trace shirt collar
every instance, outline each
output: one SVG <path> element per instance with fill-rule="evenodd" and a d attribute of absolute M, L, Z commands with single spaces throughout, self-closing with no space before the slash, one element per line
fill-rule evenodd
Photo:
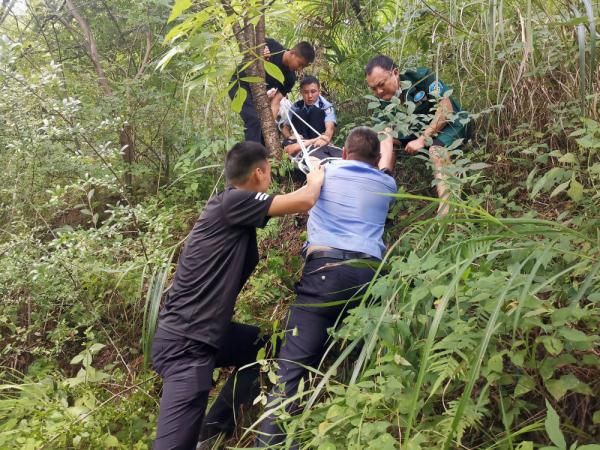
<path fill-rule="evenodd" d="M 377 167 L 365 162 L 357 160 L 350 160 L 347 159 L 343 160 L 337 160 L 336 163 L 340 165 L 349 166 L 354 166 L 372 169 L 377 169 Z"/>

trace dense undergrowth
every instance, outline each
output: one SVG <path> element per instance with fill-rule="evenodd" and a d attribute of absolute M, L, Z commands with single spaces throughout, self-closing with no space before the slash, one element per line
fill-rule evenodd
<path fill-rule="evenodd" d="M 303 37 L 316 43 L 319 57 L 310 72 L 319 75 L 340 116 L 338 144 L 352 124 L 364 124 L 369 114 L 362 68 L 370 56 L 381 51 L 395 57 L 403 67 L 428 66 L 438 71 L 475 120 L 475 136 L 456 157 L 451 177 L 454 195 L 450 216 L 437 220 L 426 160 L 400 156 L 396 175 L 401 189 L 391 212 L 385 240 L 390 246 L 380 276 L 337 332 L 331 350 L 302 393 L 304 413 L 282 421 L 302 447 L 324 449 L 597 449 L 600 437 L 599 291 L 600 81 L 595 59 L 597 6 L 585 1 L 572 10 L 566 2 L 421 1 L 330 2 L 275 2 L 267 12 L 268 33 L 289 44 Z M 210 194 L 223 187 L 221 164 L 226 151 L 242 132 L 224 93 L 236 48 L 218 14 L 174 43 L 181 55 L 160 71 L 142 70 L 146 32 L 158 43 L 164 38 L 169 10 L 161 1 L 130 3 L 110 0 L 102 7 L 84 5 L 114 95 L 100 95 L 95 74 L 66 15 L 51 2 L 31 2 L 24 14 L 4 17 L 0 62 L 0 163 L 0 266 L 0 449 L 147 448 L 153 436 L 161 384 L 144 359 L 162 292 L 172 275 L 181 243 Z M 304 218 L 281 218 L 258 233 L 263 260 L 239 299 L 235 318 L 270 330 L 284 318 L 302 264 L 298 253 L 304 238 Z M 229 446 L 251 446 L 253 424 L 260 416 L 260 407 L 249 411 Z M 274 193 L 294 187 L 287 162 L 277 162 Z M 123 159 L 122 130 L 129 130 L 136 148 L 133 162 Z M 149 65 L 158 62 L 166 49 L 153 45 Z M 201 14 L 203 5 L 195 5 L 181 20 Z M 288 27 L 292 15 L 298 26 Z"/>

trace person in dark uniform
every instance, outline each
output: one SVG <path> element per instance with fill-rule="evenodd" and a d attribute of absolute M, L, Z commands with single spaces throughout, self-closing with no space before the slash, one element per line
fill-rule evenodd
<path fill-rule="evenodd" d="M 319 81 L 316 77 L 309 75 L 303 78 L 300 83 L 300 93 L 302 98 L 293 104 L 288 117 L 284 117 L 284 125 L 282 131 L 285 138 L 284 143 L 284 150 L 289 156 L 294 156 L 300 151 L 301 147 L 292 131 L 289 118 L 297 131 L 302 138 L 304 146 L 325 147 L 332 142 L 337 122 L 334 107 L 326 98 L 321 95 L 321 86 Z M 325 155 L 339 157 L 342 153 L 338 151 L 334 154 Z"/>
<path fill-rule="evenodd" d="M 301 277 L 295 288 L 297 297 L 290 309 L 287 321 L 285 338 L 279 356 L 278 382 L 269 395 L 267 408 L 273 408 L 296 394 L 300 382 L 307 374 L 306 366 L 316 367 L 323 355 L 329 335 L 328 330 L 340 322 L 346 313 L 361 301 L 357 298 L 376 273 L 374 268 L 345 264 L 347 260 L 364 259 L 380 262 L 385 249 L 382 238 L 389 207 L 397 190 L 394 178 L 390 175 L 393 168 L 391 157 L 380 154 L 380 145 L 377 133 L 366 127 L 359 127 L 352 130 L 345 141 L 342 160 L 334 161 L 328 166 L 320 197 L 310 212 L 308 227 L 307 255 Z M 255 445 L 261 447 L 277 445 L 287 438 L 276 422 L 276 415 L 270 414 L 262 423 Z M 291 415 L 298 411 L 295 403 L 288 403 L 285 408 Z"/>
<path fill-rule="evenodd" d="M 154 450 L 195 449 L 207 404 L 208 394 L 212 386 L 212 372 L 215 367 L 226 366 L 240 367 L 253 362 L 264 341 L 259 338 L 259 328 L 231 322 L 236 298 L 258 262 L 259 257 L 256 239 L 256 228 L 264 227 L 270 217 L 308 211 L 317 200 L 323 180 L 323 169 L 312 170 L 307 177 L 307 185 L 289 194 L 273 196 L 266 193 L 272 180 L 267 148 L 258 143 L 241 141 L 226 154 L 225 172 L 229 187 L 209 200 L 191 232 L 179 259 L 173 282 L 160 315 L 152 349 L 152 366 L 164 381 Z M 234 387 L 231 376 L 207 417 L 203 431 L 203 437 L 210 437 L 220 432 L 227 434 L 233 431 L 232 411 L 242 402 L 252 401 L 258 370 L 255 366 L 239 373 Z"/>
<path fill-rule="evenodd" d="M 462 110 L 457 100 L 450 96 L 444 95 L 449 89 L 430 69 L 419 68 L 414 71 L 407 70 L 401 73 L 392 59 L 381 54 L 370 60 L 365 69 L 366 80 L 370 89 L 381 101 L 382 109 L 389 105 L 393 97 L 398 97 L 402 103 L 411 102 L 415 105 L 414 116 L 426 118 L 425 123 L 417 121 L 409 132 L 395 141 L 390 134 L 381 143 L 382 148 L 391 148 L 395 145 L 401 146 L 406 153 L 413 155 L 427 147 L 434 172 L 434 176 L 438 181 L 435 189 L 440 199 L 447 200 L 449 193 L 446 180 L 445 168 L 452 165 L 446 149 L 458 139 L 466 140 L 468 136 L 468 113 Z M 448 210 L 447 203 L 441 202 L 437 214 L 444 215 Z M 410 87 L 403 87 L 406 83 Z"/>
<path fill-rule="evenodd" d="M 296 76 L 295 72 L 303 69 L 313 62 L 315 55 L 313 47 L 307 42 L 300 42 L 291 49 L 287 50 L 280 43 L 273 39 L 266 38 L 265 58 L 280 69 L 284 78 L 283 83 L 266 73 L 265 81 L 267 90 L 269 93 L 273 118 L 277 117 L 281 100 L 290 92 L 296 81 Z M 249 82 L 242 79 L 248 76 L 242 65 L 239 65 L 231 80 L 232 86 L 228 94 L 232 100 L 235 96 L 239 89 L 246 89 L 247 95 L 240 112 L 244 124 L 245 141 L 263 142 L 262 133 L 260 122 L 252 97 Z"/>

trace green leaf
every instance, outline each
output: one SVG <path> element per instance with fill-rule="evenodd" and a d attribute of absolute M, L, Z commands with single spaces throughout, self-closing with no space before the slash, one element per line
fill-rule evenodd
<path fill-rule="evenodd" d="M 342 416 L 344 414 L 345 410 L 342 406 L 334 404 L 327 410 L 326 419 L 332 419 L 336 417 Z"/>
<path fill-rule="evenodd" d="M 592 342 L 598 339 L 598 336 L 594 335 L 587 335 L 581 331 L 576 329 L 566 328 L 560 328 L 559 333 L 567 340 L 573 342 Z"/>
<path fill-rule="evenodd" d="M 440 298 L 441 297 L 445 294 L 448 289 L 448 285 L 441 285 L 433 287 L 432 287 L 430 291 L 432 295 L 436 298 Z"/>
<path fill-rule="evenodd" d="M 388 433 L 378 435 L 375 439 L 370 441 L 368 447 L 365 448 L 368 450 L 396 450 L 397 440 Z"/>
<path fill-rule="evenodd" d="M 235 94 L 235 95 L 232 101 L 231 107 L 234 112 L 239 113 L 241 113 L 240 112 L 248 94 L 245 88 L 241 87 L 239 87 Z"/>
<path fill-rule="evenodd" d="M 117 447 L 119 447 L 119 441 L 116 436 L 111 435 L 107 435 L 104 440 L 104 448 Z"/>
<path fill-rule="evenodd" d="M 600 410 L 598 410 L 594 412 L 592 420 L 594 424 L 600 424 Z"/>
<path fill-rule="evenodd" d="M 272 370 L 269 370 L 269 371 L 267 374 L 269 380 L 271 384 L 276 385 L 278 381 L 278 377 L 276 373 Z"/>
<path fill-rule="evenodd" d="M 579 163 L 578 162 L 576 155 L 570 152 L 565 154 L 559 158 L 559 162 L 564 163 L 575 164 Z"/>
<path fill-rule="evenodd" d="M 545 382 L 546 387 L 548 390 L 557 401 L 561 399 L 569 391 L 573 391 L 588 395 L 591 395 L 591 390 L 588 385 L 580 381 L 577 377 L 572 374 L 567 374 L 556 380 L 549 380 Z"/>
<path fill-rule="evenodd" d="M 188 48 L 188 44 L 184 42 L 172 48 L 157 62 L 156 66 L 160 71 L 164 70 L 164 69 L 171 59 L 176 55 L 183 52 Z"/>
<path fill-rule="evenodd" d="M 578 182 L 575 178 L 574 175 L 571 180 L 571 181 L 570 187 L 567 193 L 572 200 L 576 202 L 580 202 L 582 200 L 583 196 L 583 189 L 584 191 L 583 185 Z"/>
<path fill-rule="evenodd" d="M 79 353 L 81 354 L 76 355 L 70 362 L 72 365 L 80 363 L 82 360 L 83 362 L 83 353 Z"/>
<path fill-rule="evenodd" d="M 558 401 L 566 394 L 569 389 L 567 384 L 564 380 L 558 379 L 560 380 L 550 380 L 545 383 L 547 389 L 554 398 Z"/>
<path fill-rule="evenodd" d="M 503 371 L 503 357 L 502 353 L 496 353 L 489 358 L 487 366 L 489 370 L 498 373 L 502 373 Z"/>
<path fill-rule="evenodd" d="M 557 195 L 563 191 L 566 190 L 570 183 L 570 180 L 569 180 L 557 186 L 552 192 L 550 196 L 550 198 L 551 198 Z"/>
<path fill-rule="evenodd" d="M 548 435 L 553 444 L 557 446 L 561 450 L 566 450 L 566 442 L 564 437 L 560 429 L 560 423 L 559 416 L 548 401 L 546 399 L 547 415 L 545 422 L 545 428 Z"/>
<path fill-rule="evenodd" d="M 589 445 L 585 445 L 577 447 L 577 450 L 600 450 L 600 444 L 587 444 Z"/>
<path fill-rule="evenodd" d="M 284 76 L 280 68 L 274 64 L 269 61 L 264 61 L 264 67 L 267 74 L 274 78 L 278 81 L 283 84 L 284 82 Z"/>
<path fill-rule="evenodd" d="M 534 186 L 533 186 L 531 194 L 530 193 L 531 198 L 534 198 L 539 192 L 543 187 L 546 182 L 546 176 L 542 176 L 541 178 L 537 180 Z"/>
<path fill-rule="evenodd" d="M 525 442 L 521 442 L 516 448 L 516 450 L 532 450 L 534 449 L 532 441 L 523 441 Z"/>
<path fill-rule="evenodd" d="M 469 165 L 468 168 L 468 169 L 472 171 L 476 171 L 481 170 L 485 168 L 490 167 L 490 165 L 486 163 L 478 162 L 480 163 L 474 163 Z"/>
<path fill-rule="evenodd" d="M 105 347 L 105 344 L 98 343 L 94 343 L 89 349 L 89 350 L 92 354 L 96 354 L 97 353 Z"/>
<path fill-rule="evenodd" d="M 192 0 L 176 0 L 171 11 L 171 13 L 168 19 L 167 23 L 171 22 L 177 18 L 186 10 L 192 6 Z"/>
<path fill-rule="evenodd" d="M 83 419 L 89 417 L 87 416 L 90 410 L 86 407 L 82 406 L 74 406 L 72 407 L 66 408 L 66 412 L 71 416 L 76 419 Z"/>
<path fill-rule="evenodd" d="M 535 388 L 535 381 L 532 377 L 528 376 L 521 376 L 515 388 L 514 393 L 515 397 L 521 396 L 528 392 L 529 392 Z"/>
<path fill-rule="evenodd" d="M 261 77 L 255 76 L 248 76 L 244 77 L 242 77 L 241 76 L 240 81 L 242 81 L 250 83 L 256 83 L 264 81 Z"/>
<path fill-rule="evenodd" d="M 399 354 L 395 354 L 394 357 L 394 361 L 396 364 L 405 366 L 410 367 L 412 366 L 410 362 L 400 355 Z"/>
<path fill-rule="evenodd" d="M 562 352 L 563 348 L 563 344 L 560 339 L 552 336 L 543 336 L 538 339 L 543 343 L 545 348 L 549 353 L 553 355 L 557 355 Z"/>

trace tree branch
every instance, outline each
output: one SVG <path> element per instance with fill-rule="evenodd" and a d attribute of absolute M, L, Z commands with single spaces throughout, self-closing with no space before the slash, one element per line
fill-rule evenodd
<path fill-rule="evenodd" d="M 152 37 L 151 33 L 148 28 L 145 32 L 146 42 L 146 46 L 145 53 L 140 63 L 137 73 L 133 79 L 139 79 L 144 73 L 151 54 L 151 51 L 153 46 L 152 41 Z"/>
<path fill-rule="evenodd" d="M 2 0 L 2 2 L 0 6 L 0 25 L 4 22 L 10 13 L 13 7 L 16 2 L 16 0 Z"/>
<path fill-rule="evenodd" d="M 97 49 L 96 42 L 93 36 L 89 25 L 79 10 L 75 5 L 72 0 L 65 0 L 68 12 L 77 22 L 84 34 L 85 42 L 88 55 L 93 65 L 97 75 L 98 83 L 104 94 L 108 96 L 113 96 L 112 90 L 109 84 L 104 71 L 100 62 L 100 58 Z"/>

